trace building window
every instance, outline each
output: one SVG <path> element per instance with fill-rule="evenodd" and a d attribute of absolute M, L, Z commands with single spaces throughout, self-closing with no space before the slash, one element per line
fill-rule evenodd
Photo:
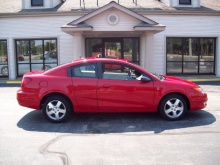
<path fill-rule="evenodd" d="M 55 39 L 34 39 L 28 40 L 30 39 L 26 40 L 17 40 L 15 41 L 16 47 L 17 70 L 17 76 L 21 76 L 26 72 L 38 70 L 47 70 L 57 66 L 58 62 L 57 57 L 57 40 Z"/>
<path fill-rule="evenodd" d="M 31 4 L 32 8 L 34 6 L 43 6 L 43 0 L 31 0 Z"/>
<path fill-rule="evenodd" d="M 182 5 L 191 5 L 191 0 L 179 0 L 179 4 Z"/>
<path fill-rule="evenodd" d="M 8 63 L 7 48 L 7 41 L 5 40 L 0 40 L 0 77 L 4 77 L 8 76 Z"/>
<path fill-rule="evenodd" d="M 166 68 L 167 74 L 215 74 L 215 38 L 167 38 L 167 42 L 166 46 L 167 52 L 167 56 L 166 58 L 167 64 Z"/>

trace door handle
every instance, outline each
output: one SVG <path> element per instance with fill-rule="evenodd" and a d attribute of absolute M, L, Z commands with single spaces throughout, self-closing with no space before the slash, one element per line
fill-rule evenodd
<path fill-rule="evenodd" d="M 104 89 L 105 88 L 109 88 L 111 86 L 108 84 L 103 84 Z"/>

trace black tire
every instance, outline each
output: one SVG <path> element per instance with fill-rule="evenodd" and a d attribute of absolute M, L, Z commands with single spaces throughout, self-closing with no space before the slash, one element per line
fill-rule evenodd
<path fill-rule="evenodd" d="M 159 106 L 159 111 L 162 117 L 166 119 L 166 120 L 170 120 L 173 121 L 181 119 L 185 114 L 187 110 L 187 105 L 185 99 L 181 96 L 177 94 L 172 94 L 167 96 L 161 101 L 161 102 Z"/>
<path fill-rule="evenodd" d="M 42 108 L 43 109 L 43 113 L 46 119 L 50 121 L 50 122 L 59 123 L 67 120 L 69 117 L 71 113 L 71 105 L 68 100 L 61 96 L 49 96 L 45 101 Z"/>

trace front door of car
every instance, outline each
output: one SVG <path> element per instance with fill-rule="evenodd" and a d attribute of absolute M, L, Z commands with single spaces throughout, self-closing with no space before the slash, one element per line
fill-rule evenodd
<path fill-rule="evenodd" d="M 76 99 L 76 103 L 78 107 L 75 111 L 84 112 L 90 112 L 97 111 L 97 84 L 98 80 L 97 75 L 97 67 L 96 63 L 88 63 L 83 64 L 72 67 L 71 71 L 72 79 L 72 88 Z"/>
<path fill-rule="evenodd" d="M 102 78 L 98 82 L 97 93 L 98 103 L 98 107 L 100 112 L 145 112 L 151 110 L 153 105 L 154 96 L 154 92 L 153 81 L 143 82 L 145 81 L 140 81 L 140 77 L 143 76 L 143 73 L 128 66 L 122 65 L 118 63 L 101 63 L 102 73 Z"/>

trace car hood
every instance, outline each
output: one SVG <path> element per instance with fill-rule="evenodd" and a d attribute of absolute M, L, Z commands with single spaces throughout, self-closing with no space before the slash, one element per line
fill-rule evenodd
<path fill-rule="evenodd" d="M 165 77 L 165 81 L 176 82 L 174 83 L 188 84 L 194 86 L 198 86 L 198 85 L 188 80 L 185 80 L 177 77 L 169 76 L 163 76 Z"/>

